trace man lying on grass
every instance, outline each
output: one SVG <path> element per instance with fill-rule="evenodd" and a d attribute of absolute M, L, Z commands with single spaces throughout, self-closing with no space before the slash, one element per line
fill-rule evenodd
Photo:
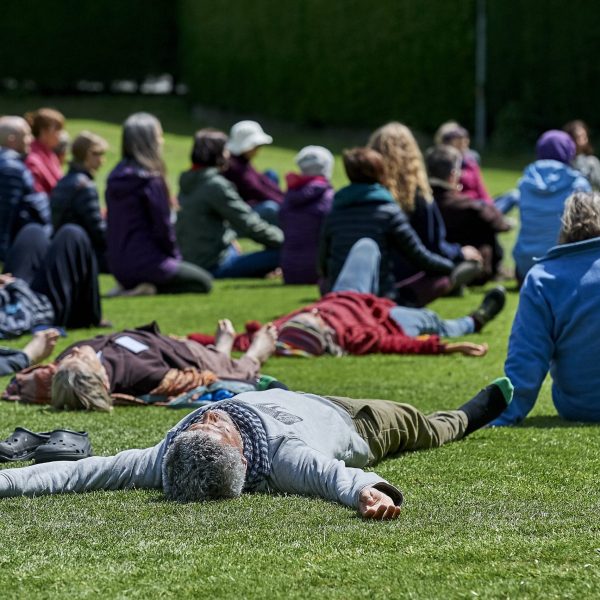
<path fill-rule="evenodd" d="M 249 392 L 198 409 L 185 417 L 156 446 L 143 450 L 126 450 L 112 457 L 91 457 L 75 462 L 58 462 L 0 471 L 0 497 L 136 488 L 163 489 L 168 499 L 183 502 L 235 498 L 246 492 L 277 492 L 316 496 L 356 508 L 364 518 L 389 519 L 398 517 L 403 500 L 402 492 L 375 473 L 361 469 L 404 451 L 434 448 L 462 438 L 486 425 L 505 409 L 513 395 L 509 379 L 502 378 L 493 382 L 458 409 L 425 415 L 410 405 L 381 400 L 356 400 L 339 397 L 322 397 L 279 389 L 262 392 Z"/>

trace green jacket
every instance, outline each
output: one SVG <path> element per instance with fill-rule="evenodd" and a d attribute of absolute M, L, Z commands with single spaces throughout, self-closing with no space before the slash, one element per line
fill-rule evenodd
<path fill-rule="evenodd" d="M 209 270 L 217 267 L 223 259 L 231 243 L 239 236 L 248 238 L 268 248 L 279 248 L 283 241 L 283 232 L 277 227 L 266 222 L 240 197 L 233 184 L 220 175 L 216 167 L 183 172 L 180 178 L 179 202 L 181 207 L 176 224 L 177 240 L 184 259 Z"/>

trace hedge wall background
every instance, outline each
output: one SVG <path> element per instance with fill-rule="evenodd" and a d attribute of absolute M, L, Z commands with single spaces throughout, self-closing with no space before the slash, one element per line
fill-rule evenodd
<path fill-rule="evenodd" d="M 474 0 L 378 0 L 374 2 L 363 0 L 212 0 L 180 0 L 180 60 L 183 77 L 195 99 L 207 104 L 294 119 L 310 123 L 377 125 L 386 118 L 404 118 L 415 126 L 425 128 L 452 116 L 470 124 L 473 110 Z"/>
<path fill-rule="evenodd" d="M 71 91 L 80 79 L 105 82 L 121 79 L 143 80 L 147 74 L 177 73 L 176 55 L 177 12 L 173 2 L 166 0 L 45 0 L 2 0 L 0 47 L 0 77 L 34 81 L 40 91 Z"/>

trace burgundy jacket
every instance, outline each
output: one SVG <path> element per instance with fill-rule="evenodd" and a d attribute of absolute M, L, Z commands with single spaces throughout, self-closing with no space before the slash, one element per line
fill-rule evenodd
<path fill-rule="evenodd" d="M 231 155 L 228 168 L 222 175 L 229 180 L 235 185 L 240 196 L 249 204 L 253 206 L 266 200 L 272 200 L 281 205 L 284 195 L 278 184 L 266 175 L 262 174 L 255 170 L 250 161 L 242 156 Z"/>

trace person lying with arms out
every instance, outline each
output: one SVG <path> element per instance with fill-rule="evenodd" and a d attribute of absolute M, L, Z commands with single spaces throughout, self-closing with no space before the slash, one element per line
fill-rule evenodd
<path fill-rule="evenodd" d="M 249 392 L 200 408 L 186 416 L 156 446 L 142 450 L 128 450 L 111 457 L 93 457 L 74 462 L 59 462 L 0 471 L 0 497 L 28 496 L 97 490 L 140 489 L 162 489 L 168 499 L 181 502 L 235 498 L 246 492 L 286 493 L 320 497 L 357 509 L 364 518 L 393 519 L 399 516 L 403 500 L 400 490 L 373 472 L 365 472 L 363 468 L 375 464 L 385 457 L 408 451 L 433 448 L 464 438 L 497 417 L 510 402 L 513 387 L 505 377 L 493 382 L 457 410 L 437 412 L 427 416 L 412 406 L 384 400 L 357 400 L 340 397 L 324 397 L 279 389 L 262 392 Z"/>

